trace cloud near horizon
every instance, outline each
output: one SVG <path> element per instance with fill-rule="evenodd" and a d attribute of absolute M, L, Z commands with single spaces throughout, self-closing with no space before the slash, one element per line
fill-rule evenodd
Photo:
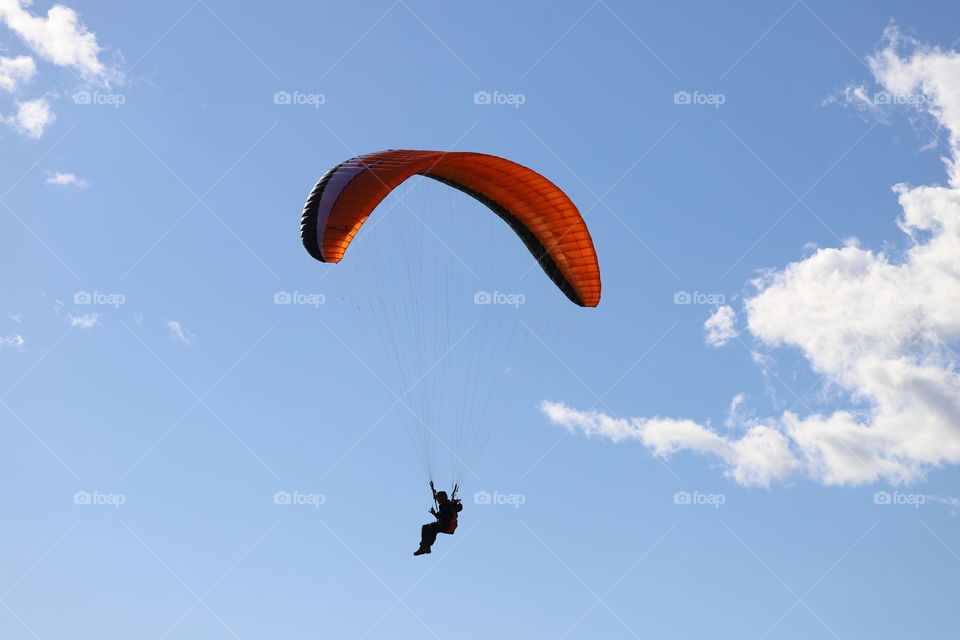
<path fill-rule="evenodd" d="M 726 475 L 744 486 L 764 486 L 802 476 L 827 485 L 854 485 L 882 481 L 903 484 L 921 480 L 931 468 L 960 463 L 960 379 L 954 347 L 960 337 L 960 54 L 909 40 L 891 27 L 882 48 L 867 59 L 879 89 L 933 120 L 948 133 L 949 156 L 943 158 L 948 178 L 947 186 L 893 186 L 903 212 L 897 221 L 909 244 L 903 258 L 896 261 L 881 251 L 860 248 L 854 239 L 842 247 L 824 248 L 781 269 L 768 271 L 751 283 L 756 293 L 744 299 L 742 313 L 750 337 L 767 348 L 786 346 L 798 349 L 813 371 L 847 396 L 849 406 L 826 414 L 786 412 L 770 418 L 743 417 L 723 433 L 691 420 L 654 417 L 616 418 L 597 411 L 580 411 L 560 402 L 543 401 L 540 408 L 551 421 L 571 431 L 606 438 L 614 442 L 637 441 L 662 458 L 686 450 L 720 461 Z M 733 310 L 719 310 L 706 324 L 707 342 L 719 347 L 736 334 Z M 870 93 L 862 89 L 852 92 L 862 97 Z"/>

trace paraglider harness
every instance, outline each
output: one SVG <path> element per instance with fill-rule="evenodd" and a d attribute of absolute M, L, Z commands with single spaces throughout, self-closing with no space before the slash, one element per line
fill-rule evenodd
<path fill-rule="evenodd" d="M 441 533 L 453 534 L 458 526 L 458 511 L 454 511 L 451 516 L 447 528 Z M 456 495 L 459 488 L 458 483 L 455 483 L 449 497 L 449 501 L 456 504 L 460 504 L 460 499 L 456 499 Z M 435 489 L 433 481 L 431 479 L 430 484 L 434 503 L 438 514 L 439 512 L 439 503 L 437 499 L 437 492 Z"/>

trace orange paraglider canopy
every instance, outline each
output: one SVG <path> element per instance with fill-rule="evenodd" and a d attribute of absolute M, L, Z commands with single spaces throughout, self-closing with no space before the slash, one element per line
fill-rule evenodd
<path fill-rule="evenodd" d="M 581 306 L 596 307 L 601 298 L 601 281 L 597 257 L 589 231 L 577 208 L 562 190 L 533 170 L 503 158 L 479 153 L 406 150 L 390 150 L 353 157 L 331 169 L 316 183 L 305 204 L 301 221 L 301 235 L 304 246 L 313 258 L 323 262 L 339 262 L 359 229 L 376 206 L 395 188 L 408 178 L 418 174 L 437 180 L 466 193 L 483 203 L 506 222 L 518 235 L 550 278 L 572 301 Z"/>

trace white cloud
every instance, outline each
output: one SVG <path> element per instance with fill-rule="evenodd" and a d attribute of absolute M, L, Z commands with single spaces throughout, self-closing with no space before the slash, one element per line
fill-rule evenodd
<path fill-rule="evenodd" d="M 728 475 L 742 485 L 768 486 L 772 481 L 784 478 L 801 468 L 801 463 L 791 451 L 788 439 L 777 428 L 761 425 L 753 425 L 739 438 L 725 437 L 708 428 L 688 419 L 659 418 L 637 418 L 621 419 L 612 417 L 597 411 L 578 411 L 560 403 L 545 401 L 540 406 L 541 411 L 554 423 L 564 426 L 570 433 L 581 432 L 586 435 L 604 437 L 616 442 L 636 440 L 652 450 L 654 455 L 665 458 L 684 450 L 715 457 L 726 463 Z"/>
<path fill-rule="evenodd" d="M 106 87 L 123 82 L 123 75 L 119 70 L 102 62 L 100 58 L 102 50 L 94 33 L 87 30 L 74 10 L 61 4 L 56 4 L 49 9 L 45 17 L 34 15 L 28 10 L 31 0 L 0 0 L 0 23 L 4 23 L 25 42 L 28 47 L 40 58 L 59 66 L 73 68 L 86 81 Z M 40 98 L 18 103 L 17 113 L 0 117 L 2 121 L 28 137 L 41 138 L 47 126 L 55 120 L 48 98 Z M 36 75 L 36 64 L 32 57 L 22 55 L 12 58 L 0 57 L 0 89 L 13 91 Z"/>
<path fill-rule="evenodd" d="M 49 184 L 66 186 L 70 185 L 82 188 L 88 187 L 89 183 L 85 180 L 71 173 L 56 173 L 55 175 L 47 178 L 45 182 Z"/>
<path fill-rule="evenodd" d="M 46 98 L 41 98 L 24 102 L 18 104 L 18 109 L 15 115 L 3 118 L 5 122 L 20 132 L 32 138 L 41 138 L 47 126 L 55 120 L 55 117 Z"/>
<path fill-rule="evenodd" d="M 723 424 L 729 428 L 735 428 L 752 422 L 753 413 L 746 407 L 747 397 L 744 393 L 739 393 L 732 399 L 728 410 L 728 414 Z"/>
<path fill-rule="evenodd" d="M 951 150 L 950 157 L 944 159 L 950 170 L 950 184 L 954 187 L 960 187 L 960 177 L 957 172 L 957 160 L 960 155 L 960 80 L 957 75 L 960 68 L 960 58 L 956 52 L 948 52 L 936 47 L 925 46 L 903 36 L 893 26 L 885 32 L 887 46 L 867 59 L 876 79 L 887 91 L 896 96 L 913 97 L 912 104 L 929 112 L 941 127 L 947 128 Z M 910 47 L 909 53 L 900 53 L 904 47 Z"/>
<path fill-rule="evenodd" d="M 728 305 L 724 305 L 719 307 L 704 324 L 707 334 L 706 339 L 708 344 L 712 346 L 721 346 L 725 344 L 730 340 L 736 337 L 738 333 L 734 326 L 735 320 L 735 311 Z"/>
<path fill-rule="evenodd" d="M 31 3 L 25 0 L 0 0 L 0 18 L 40 57 L 56 65 L 72 67 L 88 80 L 93 80 L 105 85 L 118 78 L 118 73 L 99 60 L 102 49 L 98 43 L 95 34 L 87 30 L 74 10 L 61 4 L 56 4 L 48 10 L 46 17 L 34 16 L 26 8 Z"/>
<path fill-rule="evenodd" d="M 90 313 L 78 316 L 68 315 L 71 327 L 78 327 L 84 329 L 92 328 L 98 324 L 99 314 L 95 313 Z"/>
<path fill-rule="evenodd" d="M 889 123 L 889 119 L 885 105 L 876 94 L 871 94 L 865 84 L 857 84 L 847 86 L 824 100 L 821 105 L 839 104 L 856 109 L 867 117 L 882 123 Z"/>
<path fill-rule="evenodd" d="M 952 497 L 945 497 L 933 495 L 925 495 L 926 500 L 927 500 L 947 505 L 956 509 L 960 508 L 960 498 Z"/>
<path fill-rule="evenodd" d="M 192 345 L 195 339 L 195 335 L 176 321 L 167 321 L 167 326 L 171 332 L 171 338 L 184 344 L 188 345 Z"/>
<path fill-rule="evenodd" d="M 25 341 L 21 334 L 15 334 L 8 336 L 0 336 L 0 348 L 5 347 L 19 347 L 24 345 Z"/>
<path fill-rule="evenodd" d="M 765 351 L 783 345 L 799 350 L 815 373 L 848 398 L 848 406 L 825 414 L 785 412 L 779 417 L 738 421 L 743 401 L 737 401 L 731 410 L 734 433 L 720 433 L 690 420 L 655 418 L 616 419 L 597 412 L 581 412 L 556 403 L 546 403 L 540 408 L 552 421 L 572 430 L 620 441 L 637 440 L 661 457 L 685 450 L 720 459 L 728 475 L 743 485 L 763 485 L 800 474 L 825 484 L 860 484 L 882 480 L 894 483 L 917 481 L 932 468 L 960 463 L 960 376 L 955 348 L 960 338 L 960 54 L 909 42 L 892 29 L 882 50 L 867 59 L 880 89 L 913 111 L 921 109 L 949 134 L 948 186 L 893 187 L 903 212 L 899 224 L 909 245 L 902 259 L 859 247 L 855 240 L 835 248 L 823 248 L 779 270 L 769 271 L 753 282 L 756 293 L 744 301 L 747 328 Z M 715 335 L 720 342 L 732 326 L 732 317 L 715 315 L 708 323 L 708 340 Z M 759 365 L 764 356 L 754 352 Z"/>
<path fill-rule="evenodd" d="M 12 58 L 0 56 L 0 88 L 11 92 L 16 90 L 19 84 L 26 83 L 33 79 L 36 73 L 36 66 L 34 61 L 31 57 L 22 55 Z"/>

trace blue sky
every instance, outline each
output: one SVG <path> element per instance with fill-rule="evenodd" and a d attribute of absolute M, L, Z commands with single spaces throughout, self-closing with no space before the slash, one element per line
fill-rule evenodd
<path fill-rule="evenodd" d="M 0 527 L 0 635 L 5 638 L 222 638 L 593 637 L 846 638 L 957 637 L 955 587 L 959 569 L 956 406 L 958 179 L 950 165 L 960 133 L 957 10 L 942 2 L 917 7 L 895 2 L 648 3 L 618 2 L 441 4 L 423 2 L 291 3 L 269 9 L 217 1 L 119 4 L 0 0 L 0 218 L 7 271 L 0 318 L 0 411 L 4 518 Z M 550 327 L 503 423 L 466 484 L 460 530 L 424 558 L 410 558 L 429 503 L 424 478 L 385 388 L 373 373 L 334 279 L 299 246 L 302 201 L 319 175 L 349 156 L 389 148 L 472 150 L 507 157 L 548 176 L 581 207 L 600 256 L 605 296 L 597 310 L 575 308 L 537 271 L 518 277 L 530 260 L 519 244 L 495 230 L 488 257 L 508 272 L 502 291 L 522 291 L 533 326 Z M 275 305 L 278 291 L 323 296 L 323 305 Z M 295 492 L 310 504 L 275 504 L 277 491 Z M 411 194 L 411 206 L 430 206 L 429 189 Z M 477 92 L 496 93 L 504 104 L 477 104 Z M 426 252 L 448 255 L 425 234 Z"/>

